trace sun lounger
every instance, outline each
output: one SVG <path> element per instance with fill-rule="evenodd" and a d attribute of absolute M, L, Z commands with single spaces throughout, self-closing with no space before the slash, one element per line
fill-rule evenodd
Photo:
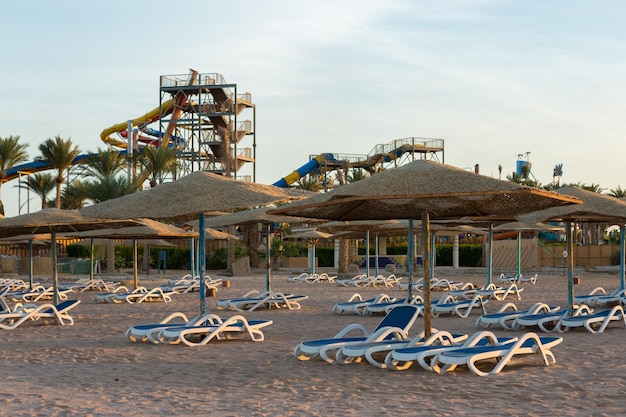
<path fill-rule="evenodd" d="M 151 334 L 155 333 L 157 334 L 165 328 L 172 327 L 198 324 L 202 317 L 198 316 L 188 319 L 184 313 L 174 312 L 158 323 L 135 325 L 126 330 L 126 337 L 132 342 L 145 342 L 149 340 Z"/>
<path fill-rule="evenodd" d="M 88 291 L 95 290 L 103 292 L 110 292 L 114 290 L 116 286 L 121 283 L 117 282 L 105 281 L 101 279 L 87 279 L 85 280 L 79 280 L 73 283 L 63 283 L 58 286 L 59 290 L 70 290 L 76 292 L 83 292 Z"/>
<path fill-rule="evenodd" d="M 388 352 L 395 349 L 405 348 L 419 346 L 459 344 L 468 338 L 468 334 L 452 334 L 446 331 L 438 331 L 433 329 L 433 332 L 429 338 L 425 339 L 423 332 L 411 339 L 403 340 L 386 340 L 375 342 L 371 342 L 353 343 L 347 344 L 336 351 L 334 363 L 343 365 L 351 363 L 358 363 L 365 359 L 370 363 L 379 368 L 385 368 L 384 359 Z M 382 360 L 376 359 L 382 355 Z"/>
<path fill-rule="evenodd" d="M 362 325 L 357 323 L 349 325 L 343 329 L 330 339 L 319 339 L 302 342 L 295 347 L 294 354 L 298 360 L 310 360 L 318 357 L 330 363 L 334 363 L 336 351 L 347 344 L 359 342 L 374 342 L 386 340 L 403 340 L 407 338 L 408 332 L 418 316 L 420 310 L 415 306 L 401 306 L 391 310 L 371 333 Z M 354 336 L 348 336 L 351 334 L 357 334 Z"/>
<path fill-rule="evenodd" d="M 372 277 L 368 277 L 367 275 L 363 274 L 359 274 L 350 279 L 338 279 L 334 281 L 340 286 L 353 287 L 366 287 L 370 285 L 372 281 Z"/>
<path fill-rule="evenodd" d="M 621 304 L 626 300 L 626 290 L 617 290 L 609 294 L 596 294 L 592 296 L 586 297 L 584 303 L 592 307 L 604 307 Z"/>
<path fill-rule="evenodd" d="M 583 327 L 591 333 L 602 333 L 606 329 L 608 325 L 615 322 L 626 328 L 626 316 L 623 309 L 619 304 L 610 309 L 600 310 L 587 315 L 567 316 L 562 317 L 554 329 L 555 331 L 564 332 L 574 327 Z"/>
<path fill-rule="evenodd" d="M 516 318 L 511 324 L 512 330 L 521 330 L 528 327 L 537 327 L 544 332 L 552 332 L 560 320 L 565 316 L 570 314 L 568 309 L 564 309 L 546 313 L 522 315 Z M 590 314 L 593 311 L 589 307 L 583 304 L 584 305 L 576 305 L 573 316 Z"/>
<path fill-rule="evenodd" d="M 579 295 L 575 295 L 574 300 L 575 303 L 579 303 L 588 304 L 588 300 L 596 298 L 599 296 L 615 296 L 621 292 L 619 288 L 614 290 L 609 293 L 607 293 L 605 289 L 601 287 L 595 287 L 590 293 L 586 294 Z"/>
<path fill-rule="evenodd" d="M 485 287 L 476 290 L 479 294 L 486 298 L 492 298 L 498 300 L 505 300 L 508 296 L 513 295 L 519 300 L 521 300 L 521 294 L 520 294 L 523 290 L 523 288 L 519 288 L 515 283 L 511 283 L 509 287 L 501 287 L 491 284 Z"/>
<path fill-rule="evenodd" d="M 387 302 L 373 303 L 366 305 L 363 309 L 361 313 L 363 315 L 386 314 L 393 308 L 403 305 L 416 305 L 420 307 L 420 314 L 423 307 L 423 297 L 420 295 L 413 295 L 410 299 L 404 298 L 398 299 L 394 299 Z"/>
<path fill-rule="evenodd" d="M 500 345 L 511 343 L 516 341 L 517 337 L 498 338 L 495 334 L 489 331 L 481 331 L 469 337 L 462 343 L 449 343 L 445 340 L 442 340 L 443 343 L 433 343 L 429 345 L 424 345 L 401 348 L 389 351 L 385 358 L 384 362 L 385 366 L 392 370 L 399 371 L 409 369 L 414 363 L 418 363 L 424 370 L 433 370 L 433 366 L 438 366 L 432 363 L 434 358 L 441 353 L 449 350 L 466 348 L 475 346 Z"/>
<path fill-rule="evenodd" d="M 485 306 L 489 299 L 485 299 L 477 292 L 472 299 L 468 299 L 451 302 L 437 303 L 432 305 L 431 310 L 433 317 L 437 317 L 441 314 L 447 313 L 454 314 L 462 318 L 467 318 L 475 307 L 480 307 L 484 315 L 486 313 Z"/>
<path fill-rule="evenodd" d="M 369 315 L 364 313 L 363 310 L 369 305 L 389 302 L 396 299 L 386 294 L 380 294 L 375 297 L 363 299 L 361 295 L 357 293 L 354 293 L 347 302 L 341 302 L 334 305 L 332 309 L 333 314 L 355 313 L 361 315 Z"/>
<path fill-rule="evenodd" d="M 520 275 L 518 282 L 522 283 L 527 282 L 529 282 L 534 285 L 535 284 L 536 284 L 538 278 L 538 274 L 534 273 L 536 274 L 526 275 Z"/>
<path fill-rule="evenodd" d="M 171 296 L 177 293 L 174 291 L 165 291 L 160 287 L 155 287 L 144 292 L 116 293 L 113 299 L 113 303 L 124 303 L 122 302 L 131 303 L 154 302 L 171 302 Z"/>
<path fill-rule="evenodd" d="M 506 275 L 502 273 L 497 277 L 496 282 L 497 284 L 512 283 L 518 282 L 520 276 L 516 275 Z"/>
<path fill-rule="evenodd" d="M 33 304 L 27 304 L 19 308 L 13 312 L 0 314 L 0 329 L 11 330 L 16 328 L 28 321 L 36 321 L 40 320 L 45 324 L 53 322 L 63 325 L 74 325 L 74 320 L 68 312 L 81 302 L 78 300 L 66 300 L 56 305 L 50 304 L 43 304 L 39 305 Z"/>
<path fill-rule="evenodd" d="M 506 303 L 495 313 L 491 313 L 485 314 L 478 318 L 476 322 L 476 327 L 485 329 L 494 326 L 498 326 L 505 330 L 513 330 L 512 325 L 514 320 L 521 316 L 532 315 L 555 312 L 559 310 L 560 306 L 549 306 L 544 303 L 537 303 L 524 310 L 518 310 L 516 305 L 513 303 Z"/>
<path fill-rule="evenodd" d="M 10 297 L 13 301 L 36 302 L 43 300 L 49 300 L 53 299 L 54 295 L 54 291 L 53 287 L 45 287 L 41 285 L 37 285 L 32 288 L 32 290 L 25 290 L 17 292 L 10 292 L 5 295 L 6 297 Z M 67 300 L 67 294 L 72 291 L 68 290 L 60 290 L 58 292 L 60 300 Z"/>
<path fill-rule="evenodd" d="M 217 301 L 216 306 L 218 310 L 222 310 L 226 309 L 243 312 L 244 311 L 253 311 L 257 309 L 264 308 L 270 309 L 273 308 L 287 308 L 292 310 L 301 308 L 300 302 L 309 298 L 306 296 L 269 291 L 264 292 L 252 291 L 242 297 L 238 298 L 225 299 Z"/>
<path fill-rule="evenodd" d="M 238 315 L 228 318 L 215 320 L 203 325 L 169 327 L 162 330 L 158 335 L 158 342 L 165 344 L 177 344 L 181 343 L 190 346 L 200 346 L 205 345 L 214 340 L 220 340 L 243 339 L 248 338 L 255 342 L 259 342 L 264 340 L 264 334 L 262 329 L 272 324 L 272 320 L 248 320 L 243 316 Z"/>
<path fill-rule="evenodd" d="M 499 373 L 514 357 L 522 355 L 524 356 L 537 354 L 541 356 L 546 366 L 556 361 L 551 349 L 563 341 L 562 337 L 540 337 L 531 332 L 523 335 L 517 341 L 507 344 L 484 346 L 477 346 L 465 348 L 449 350 L 441 352 L 433 359 L 432 363 L 438 363 L 432 368 L 437 372 L 448 371 L 452 371 L 460 365 L 466 365 L 475 375 L 484 376 Z M 489 364 L 489 370 L 480 369 L 486 360 Z"/>

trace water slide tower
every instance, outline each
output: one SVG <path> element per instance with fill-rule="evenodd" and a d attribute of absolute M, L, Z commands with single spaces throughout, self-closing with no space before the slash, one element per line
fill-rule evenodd
<path fill-rule="evenodd" d="M 228 83 L 222 75 L 217 73 L 197 73 L 192 70 L 191 74 L 177 75 L 164 75 L 160 77 L 160 104 L 161 112 L 159 131 L 165 132 L 161 140 L 162 145 L 175 144 L 180 164 L 179 177 L 194 171 L 203 170 L 251 181 L 256 181 L 256 165 L 255 106 L 252 102 L 250 93 L 239 94 L 236 84 Z"/>

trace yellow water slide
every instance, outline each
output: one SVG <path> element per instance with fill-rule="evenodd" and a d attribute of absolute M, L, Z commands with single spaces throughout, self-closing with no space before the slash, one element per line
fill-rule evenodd
<path fill-rule="evenodd" d="M 134 119 L 131 121 L 134 126 L 141 126 L 146 125 L 155 121 L 162 115 L 170 114 L 175 108 L 176 101 L 173 99 L 167 101 L 162 104 L 162 107 L 157 107 L 144 115 Z M 128 122 L 126 121 L 104 129 L 100 135 L 102 141 L 112 146 L 125 149 L 127 146 L 126 140 L 113 137 L 111 135 L 122 132 L 127 131 Z"/>

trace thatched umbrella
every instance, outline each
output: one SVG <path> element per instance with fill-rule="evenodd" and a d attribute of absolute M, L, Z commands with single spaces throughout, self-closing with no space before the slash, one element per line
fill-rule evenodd
<path fill-rule="evenodd" d="M 306 239 L 311 246 L 311 273 L 314 274 L 315 272 L 315 255 L 316 245 L 319 241 L 319 240 L 332 238 L 333 234 L 323 232 L 316 229 L 310 229 L 304 231 L 298 232 L 287 236 L 287 238 L 294 239 Z"/>
<path fill-rule="evenodd" d="M 32 291 L 34 283 L 33 268 L 34 268 L 33 261 L 33 245 L 49 245 L 51 240 L 51 233 L 41 233 L 39 234 L 30 234 L 14 236 L 3 238 L 0 239 L 0 245 L 21 245 L 28 244 L 28 265 L 29 287 Z"/>
<path fill-rule="evenodd" d="M 50 233 L 51 239 L 51 249 L 53 284 L 54 294 L 54 303 L 58 303 L 58 279 L 57 262 L 56 239 L 57 233 L 64 232 L 75 232 L 95 229 L 119 227 L 138 224 L 138 221 L 125 219 L 105 219 L 94 217 L 85 217 L 76 210 L 63 210 L 50 208 L 39 211 L 18 216 L 0 219 L 0 237 L 5 237 L 23 234 Z"/>
<path fill-rule="evenodd" d="M 573 186 L 559 188 L 557 192 L 562 195 L 575 197 L 582 201 L 582 204 L 569 207 L 555 207 L 518 216 L 519 220 L 525 222 L 534 222 L 559 221 L 565 222 L 565 229 L 567 241 L 568 297 L 569 308 L 573 311 L 574 298 L 573 281 L 574 254 L 573 247 L 573 239 L 571 226 L 572 222 L 583 222 L 620 225 L 620 289 L 624 289 L 626 285 L 625 278 L 625 244 L 626 202 L 621 199 L 606 195 L 589 191 Z"/>
<path fill-rule="evenodd" d="M 143 225 L 138 225 L 114 229 L 109 229 L 93 230 L 72 234 L 71 236 L 83 238 L 98 238 L 121 239 L 131 238 L 133 242 L 133 271 L 134 287 L 138 288 L 139 284 L 138 279 L 138 239 L 161 238 L 188 238 L 197 236 L 197 233 L 190 232 L 174 226 L 148 219 L 141 219 Z"/>
<path fill-rule="evenodd" d="M 266 291 L 271 291 L 271 267 L 270 262 L 271 256 L 270 245 L 270 227 L 272 223 L 305 223 L 316 220 L 290 216 L 272 215 L 267 212 L 274 207 L 262 207 L 257 209 L 245 210 L 225 215 L 213 217 L 205 221 L 205 226 L 216 227 L 223 227 L 236 225 L 257 224 L 262 224 L 265 226 L 266 240 Z M 186 223 L 196 227 L 198 223 L 195 221 Z"/>
<path fill-rule="evenodd" d="M 409 219 L 409 228 L 413 229 L 413 219 L 421 217 L 424 253 L 430 254 L 430 219 L 456 219 L 469 216 L 497 219 L 509 219 L 513 215 L 560 205 L 578 203 L 578 199 L 480 175 L 454 167 L 427 160 L 418 160 L 400 167 L 378 173 L 360 181 L 343 186 L 333 191 L 280 207 L 271 213 L 337 220 L 366 220 Z M 430 264 L 429 256 L 424 257 L 424 330 L 428 336 L 431 331 L 430 292 Z M 409 246 L 412 252 L 412 229 L 409 235 Z M 409 270 L 409 281 L 412 281 L 412 270 Z"/>
<path fill-rule="evenodd" d="M 199 220 L 199 258 L 204 260 L 205 256 L 204 222 L 206 212 L 229 211 L 241 208 L 254 207 L 303 197 L 296 195 L 293 191 L 272 186 L 236 180 L 204 171 L 197 171 L 175 181 L 162 184 L 149 190 L 135 193 L 81 209 L 81 212 L 88 216 L 111 218 L 140 218 L 163 219 L 182 221 Z M 206 313 L 206 295 L 204 289 L 204 280 L 200 279 L 200 293 L 201 315 Z M 204 276 L 205 263 L 201 262 L 200 276 Z"/>

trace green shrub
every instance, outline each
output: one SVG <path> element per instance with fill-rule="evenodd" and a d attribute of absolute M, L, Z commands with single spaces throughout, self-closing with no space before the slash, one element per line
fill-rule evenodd
<path fill-rule="evenodd" d="M 334 247 L 323 247 L 321 248 L 316 248 L 316 252 L 315 254 L 318 259 L 318 267 L 334 267 Z"/>
<path fill-rule="evenodd" d="M 67 256 L 73 258 L 89 258 L 90 256 L 90 247 L 88 246 L 79 245 L 75 244 L 72 244 L 67 246 Z"/>

